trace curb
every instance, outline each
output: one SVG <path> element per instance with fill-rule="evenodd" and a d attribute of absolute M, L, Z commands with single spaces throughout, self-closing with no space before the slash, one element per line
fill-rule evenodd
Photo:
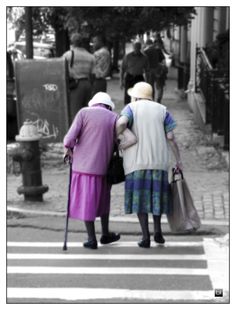
<path fill-rule="evenodd" d="M 66 212 L 60 212 L 46 211 L 26 210 L 21 208 L 15 207 L 7 207 L 7 214 L 20 215 L 45 216 L 62 217 L 66 217 Z M 110 223 L 111 222 L 130 223 L 135 223 L 133 224 L 139 223 L 137 218 L 133 217 L 123 216 L 112 216 L 112 214 L 109 218 Z M 203 225 L 226 226 L 229 226 L 229 220 L 225 220 L 205 219 L 201 219 L 202 226 Z M 166 217 L 165 216 L 162 220 L 163 225 L 168 223 L 168 222 Z"/>

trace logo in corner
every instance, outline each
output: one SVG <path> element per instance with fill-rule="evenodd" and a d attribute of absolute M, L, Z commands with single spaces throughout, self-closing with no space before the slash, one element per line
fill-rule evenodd
<path fill-rule="evenodd" d="M 223 297 L 223 289 L 215 289 L 215 297 Z"/>

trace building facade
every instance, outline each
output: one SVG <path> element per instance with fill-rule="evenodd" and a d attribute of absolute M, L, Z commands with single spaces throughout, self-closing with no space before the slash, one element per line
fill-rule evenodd
<path fill-rule="evenodd" d="M 186 92 L 189 106 L 194 114 L 195 120 L 201 128 L 210 130 L 213 135 L 217 135 L 222 137 L 222 145 L 226 150 L 229 149 L 229 39 L 230 11 L 230 7 L 196 7 L 196 15 L 187 30 L 185 26 L 186 33 L 180 37 L 180 56 L 181 50 L 186 51 L 184 55 L 188 54 L 188 46 L 190 47 L 189 54 L 189 79 Z M 188 56 L 184 56 L 182 60 L 188 61 Z"/>

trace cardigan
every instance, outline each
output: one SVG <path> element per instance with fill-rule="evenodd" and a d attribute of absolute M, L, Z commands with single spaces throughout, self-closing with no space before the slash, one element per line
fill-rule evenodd
<path fill-rule="evenodd" d="M 129 126 L 138 139 L 137 143 L 124 151 L 123 154 L 124 169 L 126 175 L 138 170 L 163 170 L 167 171 L 169 166 L 169 148 L 166 137 L 166 132 L 173 130 L 177 125 L 167 110 L 165 106 L 153 101 L 142 99 L 131 103 L 126 106 L 120 114 L 127 116 L 129 120 Z"/>
<path fill-rule="evenodd" d="M 64 146 L 73 149 L 73 157 L 72 170 L 81 173 L 97 175 L 106 175 L 109 163 L 113 152 L 115 137 L 115 125 L 117 117 L 117 114 L 101 106 L 95 106 L 91 107 L 87 107 L 80 110 L 77 114 L 68 132 L 64 138 Z"/>

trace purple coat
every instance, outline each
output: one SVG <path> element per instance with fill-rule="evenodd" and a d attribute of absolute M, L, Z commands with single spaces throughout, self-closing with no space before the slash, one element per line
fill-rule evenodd
<path fill-rule="evenodd" d="M 75 117 L 73 122 L 68 132 L 64 138 L 64 146 L 68 148 L 73 148 L 73 159 L 72 170 L 82 173 L 100 175 L 105 175 L 107 171 L 108 165 L 112 154 L 115 137 L 115 125 L 118 115 L 115 113 L 101 106 L 95 106 L 93 107 L 87 107 L 80 110 Z"/>

